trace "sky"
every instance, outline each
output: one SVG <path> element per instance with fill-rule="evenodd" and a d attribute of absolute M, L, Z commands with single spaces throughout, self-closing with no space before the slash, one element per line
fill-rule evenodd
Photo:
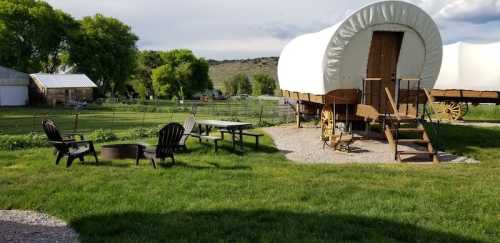
<path fill-rule="evenodd" d="M 200 56 L 213 59 L 229 59 L 250 58 L 266 56 L 278 56 L 284 46 L 292 39 L 301 34 L 318 31 L 340 21 L 351 13 L 374 0 L 368 0 L 46 0 L 55 8 L 64 10 L 76 18 L 80 18 L 98 13 L 117 18 L 131 27 L 133 32 L 139 36 L 138 48 L 142 50 L 168 50 L 176 48 L 188 48 Z M 480 43 L 500 41 L 500 0 L 407 0 L 421 7 L 433 17 L 440 29 L 445 44 L 461 41 Z"/>

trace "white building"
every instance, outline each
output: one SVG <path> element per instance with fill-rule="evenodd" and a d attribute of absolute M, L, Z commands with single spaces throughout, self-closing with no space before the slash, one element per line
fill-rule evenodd
<path fill-rule="evenodd" d="M 21 72 L 16 71 L 12 69 L 0 66 L 0 106 L 24 106 L 28 104 L 29 100 L 28 91 L 29 79 L 29 75 Z"/>

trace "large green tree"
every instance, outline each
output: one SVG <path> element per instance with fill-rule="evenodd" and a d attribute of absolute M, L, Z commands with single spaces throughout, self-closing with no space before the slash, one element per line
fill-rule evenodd
<path fill-rule="evenodd" d="M 244 73 L 241 73 L 234 75 L 230 80 L 224 83 L 224 85 L 225 93 L 229 95 L 244 94 L 251 94 L 252 92 L 252 85 L 247 75 L 243 74 Z"/>
<path fill-rule="evenodd" d="M 0 0 L 0 64 L 6 66 L 28 73 L 37 72 L 55 72 L 61 63 L 60 53 L 64 51 L 68 46 L 68 38 L 77 28 L 77 23 L 72 17 L 59 10 L 54 10 L 50 5 L 43 1 L 27 0 Z"/>
<path fill-rule="evenodd" d="M 176 81 L 176 72 L 174 68 L 170 65 L 164 65 L 159 67 L 152 70 L 152 77 L 151 75 L 152 82 L 155 98 L 159 98 L 160 97 L 169 95 L 171 96 L 177 92 L 175 91 L 180 89 Z"/>
<path fill-rule="evenodd" d="M 127 82 L 134 71 L 136 66 L 136 57 L 137 51 L 136 44 L 138 37 L 132 33 L 130 27 L 116 19 L 98 14 L 92 17 L 86 17 L 81 20 L 77 34 L 73 35 L 70 42 L 69 61 L 75 65 L 76 71 L 87 74 L 92 80 L 96 81 L 100 89 L 101 94 L 109 92 L 113 95 L 117 92 L 124 91 Z"/>
<path fill-rule="evenodd" d="M 179 99 L 189 98 L 198 92 L 213 88 L 213 86 L 208 74 L 209 68 L 209 64 L 205 59 L 196 57 L 190 50 L 178 49 L 166 52 L 150 52 L 143 54 L 145 58 L 139 61 L 137 77 L 141 76 L 143 80 L 135 79 L 143 82 L 145 88 L 151 79 L 151 87 L 156 98 L 162 97 L 169 98 L 175 97 Z M 150 69 L 151 78 L 144 77 Z M 140 85 L 136 85 L 136 91 L 139 92 L 141 88 Z M 158 55 L 161 57 L 159 61 Z"/>
<path fill-rule="evenodd" d="M 139 94 L 140 98 L 145 98 L 149 96 L 154 94 L 153 84 L 152 77 L 152 70 L 161 66 L 165 64 L 161 56 L 160 52 L 154 51 L 140 51 L 137 56 L 137 65 L 134 73 L 131 79 L 131 83 L 135 91 Z"/>
<path fill-rule="evenodd" d="M 251 93 L 255 96 L 264 95 L 273 95 L 275 91 L 276 87 L 276 81 L 272 77 L 267 74 L 257 74 L 253 76 L 254 83 L 253 84 L 253 93 Z"/>

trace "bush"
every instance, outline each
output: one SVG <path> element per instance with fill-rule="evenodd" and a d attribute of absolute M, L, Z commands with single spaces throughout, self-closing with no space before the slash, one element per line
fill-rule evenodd
<path fill-rule="evenodd" d="M 274 94 L 276 87 L 276 81 L 270 76 L 266 74 L 257 74 L 253 76 L 254 82 L 253 89 L 253 93 L 251 93 L 255 96 L 266 95 L 274 95 Z"/>
<path fill-rule="evenodd" d="M 150 128 L 134 128 L 127 131 L 125 135 L 120 139 L 125 140 L 139 139 L 142 138 L 155 137 L 158 133 L 159 129 L 158 127 L 154 127 Z"/>
<path fill-rule="evenodd" d="M 118 137 L 115 133 L 110 130 L 106 130 L 100 129 L 94 131 L 88 136 L 88 140 L 98 143 L 109 142 L 119 140 L 131 140 L 143 138 L 149 138 L 158 136 L 158 131 L 164 126 L 157 126 L 159 127 L 141 128 L 136 128 L 130 129 L 126 132 L 124 136 Z M 47 137 L 43 134 L 31 133 L 26 135 L 0 135 L 0 150 L 14 150 L 34 148 L 43 147 L 47 147 L 51 146 L 47 141 Z"/>
<path fill-rule="evenodd" d="M 41 147 L 45 147 L 49 146 L 49 145 L 45 136 L 40 134 L 31 133 L 26 135 L 0 135 L 0 150 L 12 150 L 32 148 Z"/>
<path fill-rule="evenodd" d="M 91 140 L 98 143 L 103 142 L 113 141 L 118 140 L 118 139 L 117 135 L 110 130 L 107 130 L 99 129 L 97 130 L 96 130 L 90 134 L 90 140 Z"/>

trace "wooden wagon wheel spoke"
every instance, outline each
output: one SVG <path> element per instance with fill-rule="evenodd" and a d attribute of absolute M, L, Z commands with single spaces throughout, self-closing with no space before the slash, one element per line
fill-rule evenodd
<path fill-rule="evenodd" d="M 458 120 L 461 116 L 462 112 L 462 108 L 459 103 L 455 102 L 452 102 L 448 104 L 445 111 L 448 115 L 448 117 L 450 121 L 454 121 Z"/>
<path fill-rule="evenodd" d="M 469 109 L 469 107 L 468 103 L 460 103 L 461 109 L 460 119 L 461 119 L 468 113 Z"/>
<path fill-rule="evenodd" d="M 333 133 L 333 114 L 332 109 L 328 106 L 324 106 L 321 113 L 321 125 L 322 131 L 321 138 L 324 140 L 329 140 L 331 136 Z"/>

